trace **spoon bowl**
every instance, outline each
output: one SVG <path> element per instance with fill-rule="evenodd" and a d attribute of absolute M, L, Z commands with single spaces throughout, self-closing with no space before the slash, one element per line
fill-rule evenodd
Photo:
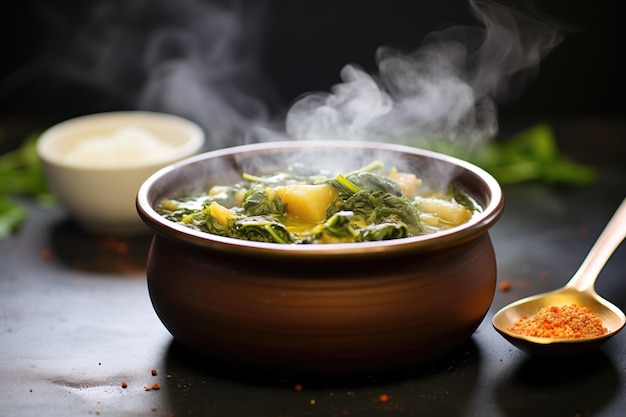
<path fill-rule="evenodd" d="M 534 355 L 543 356 L 564 356 L 577 355 L 595 349 L 620 331 L 626 322 L 626 317 L 620 309 L 598 295 L 593 287 L 600 272 L 615 250 L 619 246 L 626 236 L 626 198 L 615 213 L 575 274 L 565 286 L 556 290 L 528 297 L 507 305 L 496 313 L 492 319 L 492 323 L 495 330 L 511 343 L 522 350 Z M 598 316 L 602 319 L 603 326 L 607 328 L 607 333 L 601 336 L 585 338 L 552 338 L 529 336 L 514 333 L 509 330 L 516 322 L 524 317 L 532 317 L 542 308 L 546 306 L 560 306 L 573 304 L 582 307 L 588 307 Z"/>
<path fill-rule="evenodd" d="M 565 288 L 525 298 L 509 305 L 498 312 L 493 319 L 493 327 L 508 341 L 522 350 L 534 355 L 549 356 L 556 356 L 577 355 L 595 349 L 622 329 L 626 320 L 624 314 L 619 308 L 598 296 L 595 292 L 582 292 L 572 288 Z M 589 308 L 602 319 L 603 324 L 607 329 L 607 333 L 602 336 L 580 339 L 551 338 L 528 336 L 512 333 L 507 330 L 516 322 L 524 317 L 531 317 L 546 305 L 570 305 L 573 304 Z"/>

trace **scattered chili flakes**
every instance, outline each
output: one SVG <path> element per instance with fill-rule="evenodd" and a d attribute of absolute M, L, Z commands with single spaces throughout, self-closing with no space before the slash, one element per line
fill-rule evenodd
<path fill-rule="evenodd" d="M 127 380 L 126 382 L 125 380 L 121 382 L 121 387 L 125 389 L 126 388 L 128 387 Z"/>
<path fill-rule="evenodd" d="M 154 390 L 158 390 L 160 389 L 160 385 L 159 383 L 155 383 L 152 385 L 152 389 Z"/>
<path fill-rule="evenodd" d="M 41 255 L 42 259 L 47 261 L 48 260 L 52 259 L 52 251 L 49 249 L 44 249 L 43 251 L 42 249 Z"/>
<path fill-rule="evenodd" d="M 151 375 L 154 376 L 158 375 L 157 374 L 157 370 L 156 369 L 152 369 L 151 371 Z"/>
<path fill-rule="evenodd" d="M 170 374 L 166 374 L 165 378 L 167 379 L 171 379 L 172 377 L 172 375 Z"/>
<path fill-rule="evenodd" d="M 507 329 L 512 333 L 529 336 L 549 338 L 564 338 L 571 339 L 593 337 L 601 336 L 607 333 L 607 328 L 603 326 L 602 320 L 588 307 L 573 305 L 553 306 L 545 306 L 532 318 L 524 317 L 517 321 L 514 325 Z"/>
<path fill-rule="evenodd" d="M 111 250 L 119 254 L 127 254 L 129 251 L 129 243 L 116 237 L 110 236 L 104 238 L 100 240 L 100 244 L 103 248 Z"/>
<path fill-rule="evenodd" d="M 382 403 L 387 403 L 389 400 L 389 395 L 385 393 L 384 393 L 379 396 L 379 401 Z"/>
<path fill-rule="evenodd" d="M 297 392 L 301 392 L 303 390 L 303 386 L 300 384 L 295 384 L 293 389 Z"/>
<path fill-rule="evenodd" d="M 511 281 L 506 280 L 506 281 L 501 282 L 500 286 L 500 290 L 504 292 L 509 291 L 512 287 L 512 285 Z"/>

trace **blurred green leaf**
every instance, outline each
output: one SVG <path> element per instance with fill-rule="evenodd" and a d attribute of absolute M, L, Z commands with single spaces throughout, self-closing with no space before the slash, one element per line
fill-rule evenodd
<path fill-rule="evenodd" d="M 502 184 L 509 184 L 536 181 L 551 184 L 562 184 L 578 186 L 593 183 L 596 178 L 596 171 L 591 167 L 576 163 L 565 156 L 559 151 L 553 129 L 547 124 L 541 123 L 520 132 L 507 139 L 487 143 L 484 147 L 471 153 L 462 153 L 451 140 L 433 140 L 423 141 L 416 138 L 410 142 L 413 146 L 424 148 L 465 159 L 481 167 L 490 173 Z"/>
<path fill-rule="evenodd" d="M 27 138 L 19 148 L 4 154 L 0 156 L 0 239 L 8 237 L 17 231 L 28 215 L 28 209 L 22 204 L 12 197 L 19 196 L 32 198 L 39 204 L 48 206 L 52 204 L 54 200 L 49 191 L 40 160 L 36 152 L 36 141 L 40 135 L 34 134 Z"/>
<path fill-rule="evenodd" d="M 595 170 L 588 166 L 576 163 L 560 153 L 557 144 L 552 128 L 546 124 L 538 124 L 515 135 L 501 142 L 492 142 L 486 145 L 485 150 L 469 159 L 489 172 L 503 184 L 517 183 L 531 181 L 539 181 L 551 184 L 584 185 L 594 182 L 596 178 Z"/>
<path fill-rule="evenodd" d="M 27 209 L 15 201 L 5 196 L 0 196 L 0 239 L 3 239 L 11 235 L 16 232 L 27 217 Z"/>

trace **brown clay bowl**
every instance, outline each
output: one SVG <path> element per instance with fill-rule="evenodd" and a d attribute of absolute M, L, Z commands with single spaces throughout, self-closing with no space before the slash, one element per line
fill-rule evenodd
<path fill-rule="evenodd" d="M 157 315 L 172 335 L 182 344 L 218 362 L 257 371 L 320 376 L 376 373 L 411 367 L 444 354 L 467 341 L 482 321 L 492 302 L 496 285 L 496 260 L 488 230 L 502 214 L 504 198 L 498 183 L 487 173 L 471 164 L 448 156 L 404 146 L 370 142 L 302 142 L 292 141 L 248 145 L 204 153 L 162 169 L 142 184 L 137 197 L 137 209 L 144 222 L 155 232 L 147 262 L 147 279 L 150 297 Z M 344 173 L 380 159 L 389 167 L 396 166 L 437 182 L 451 181 L 474 198 L 483 208 L 483 212 L 462 226 L 430 235 L 377 242 L 309 245 L 286 245 L 254 242 L 217 236 L 191 229 L 166 220 L 154 210 L 159 201 L 186 191 L 239 181 L 242 172 L 271 173 L 297 161 L 325 168 L 338 168 Z"/>

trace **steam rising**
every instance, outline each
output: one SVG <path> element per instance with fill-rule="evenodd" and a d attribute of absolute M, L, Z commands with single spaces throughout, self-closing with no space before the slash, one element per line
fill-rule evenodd
<path fill-rule="evenodd" d="M 514 99 L 537 69 L 540 61 L 550 50 L 559 44 L 562 38 L 551 24 L 495 3 L 474 0 L 470 5 L 485 28 L 457 27 L 429 34 L 419 49 L 407 55 L 384 47 L 378 49 L 377 58 L 379 74 L 369 75 L 355 65 L 347 65 L 341 72 L 342 84 L 336 85 L 330 93 L 311 93 L 294 104 L 288 113 L 286 121 L 286 132 L 296 139 L 356 139 L 415 143 L 444 138 L 455 141 L 457 146 L 469 150 L 497 133 L 497 112 L 495 103 Z"/>
<path fill-rule="evenodd" d="M 233 0 L 93 0 L 85 7 L 84 17 L 61 17 L 47 4 L 47 19 L 57 33 L 63 34 L 47 68 L 51 68 L 64 78 L 95 90 L 94 101 L 117 103 L 117 107 L 172 113 L 195 121 L 205 129 L 209 141 L 208 148 L 218 148 L 235 145 L 251 126 L 270 124 L 269 103 L 275 100 L 273 91 L 258 69 L 258 54 L 261 49 L 265 1 L 244 2 Z"/>
<path fill-rule="evenodd" d="M 537 70 L 540 60 L 563 39 L 554 26 L 534 13 L 516 11 L 494 2 L 473 0 L 469 4 L 483 27 L 454 27 L 429 34 L 418 49 L 407 54 L 382 46 L 376 53 L 378 72 L 370 75 L 353 63 L 340 71 L 342 82 L 327 93 L 310 93 L 295 102 L 279 122 L 286 132 L 271 130 L 278 122 L 269 110 L 274 93 L 259 69 L 257 57 L 264 31 L 264 1 L 242 2 L 234 0 L 123 0 L 92 2 L 87 16 L 56 59 L 56 65 L 67 77 L 92 86 L 132 108 L 173 113 L 201 123 L 207 133 L 210 149 L 285 136 L 299 140 L 317 139 L 372 140 L 412 143 L 446 138 L 469 150 L 495 135 L 498 129 L 496 104 L 514 99 Z M 61 21 L 57 28 L 73 26 Z"/>

